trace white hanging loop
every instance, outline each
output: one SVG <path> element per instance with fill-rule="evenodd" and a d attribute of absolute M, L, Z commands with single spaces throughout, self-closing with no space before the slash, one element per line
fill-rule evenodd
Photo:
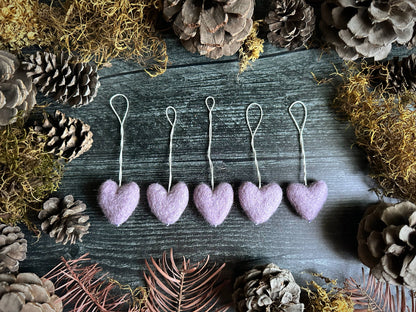
<path fill-rule="evenodd" d="M 172 182 L 172 158 L 173 140 L 174 132 L 176 124 L 177 117 L 177 113 L 175 108 L 169 105 L 166 109 L 166 116 L 170 125 L 171 125 L 170 137 L 169 150 L 169 176 L 168 193 L 169 193 L 171 188 Z M 171 119 L 169 115 L 169 110 L 173 111 L 174 115 L 173 122 Z"/>
<path fill-rule="evenodd" d="M 258 163 L 257 156 L 257 152 L 255 148 L 254 142 L 255 136 L 260 125 L 262 121 L 263 115 L 263 111 L 261 105 L 257 103 L 252 103 L 247 107 L 246 112 L 246 120 L 251 136 L 251 146 L 254 156 L 255 167 L 256 167 L 258 179 L 258 187 L 261 188 L 261 176 Z M 257 124 L 253 132 L 249 119 L 249 114 L 250 108 L 256 106 L 257 106 L 260 111 L 260 116 L 258 120 Z"/>
<path fill-rule="evenodd" d="M 212 134 L 212 113 L 215 106 L 215 100 L 212 96 L 208 96 L 205 100 L 205 104 L 209 112 L 209 139 L 207 152 L 207 156 L 209 163 L 211 178 L 211 187 L 213 191 L 214 189 L 214 172 L 213 163 L 211 158 L 211 154 Z M 210 102 L 211 100 L 212 104 L 210 105 L 209 101 Z"/>
<path fill-rule="evenodd" d="M 119 186 L 121 186 L 122 180 L 122 168 L 123 158 L 124 138 L 124 125 L 129 109 L 129 101 L 127 97 L 123 94 L 114 94 L 110 99 L 110 106 L 117 118 L 120 124 L 120 145 L 119 166 Z M 113 105 L 113 99 L 119 96 L 120 96 L 124 98 L 126 102 L 126 110 L 124 114 L 123 119 L 121 119 L 119 115 L 115 109 Z"/>
<path fill-rule="evenodd" d="M 289 112 L 290 116 L 295 124 L 299 134 L 299 139 L 301 150 L 301 151 L 303 166 L 304 185 L 307 185 L 307 179 L 306 158 L 304 144 L 303 133 L 307 118 L 307 108 L 305 104 L 301 101 L 294 101 L 289 107 Z M 300 128 L 292 112 L 292 107 L 297 104 L 301 104 L 303 108 L 304 112 L 303 120 L 301 125 Z"/>

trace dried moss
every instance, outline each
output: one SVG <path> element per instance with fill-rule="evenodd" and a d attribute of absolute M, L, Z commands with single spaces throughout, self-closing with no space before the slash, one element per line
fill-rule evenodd
<path fill-rule="evenodd" d="M 260 55 L 264 51 L 263 47 L 264 41 L 263 39 L 257 37 L 259 29 L 260 21 L 255 21 L 252 28 L 250 33 L 243 43 L 239 51 L 239 56 L 240 60 L 239 67 L 239 72 L 241 73 L 245 71 L 250 63 L 258 59 Z"/>
<path fill-rule="evenodd" d="M 401 95 L 391 93 L 380 85 L 372 86 L 372 74 L 384 70 L 381 65 L 373 65 L 348 63 L 345 71 L 335 73 L 342 78 L 342 83 L 338 89 L 338 93 L 333 103 L 345 114 L 355 130 L 357 144 L 366 151 L 371 170 L 371 175 L 379 185 L 385 195 L 416 202 L 416 113 L 415 108 L 416 94 L 407 91 Z"/>
<path fill-rule="evenodd" d="M 326 285 L 326 289 L 317 284 L 314 280 L 309 283 L 313 286 L 313 289 L 307 288 L 303 288 L 307 292 L 309 301 L 305 308 L 305 312 L 354 312 L 354 305 L 350 298 L 341 290 L 336 287 L 336 281 L 328 280 Z"/>
<path fill-rule="evenodd" d="M 51 5 L 49 15 L 44 17 L 43 22 L 54 30 L 57 41 L 58 49 L 64 49 L 70 53 L 76 53 L 80 58 L 81 62 L 95 61 L 99 66 L 106 65 L 113 59 L 117 57 L 134 60 L 141 64 L 152 77 L 165 72 L 168 60 L 165 42 L 155 34 L 155 25 L 158 14 L 162 7 L 161 0 L 122 0 L 118 1 L 110 0 L 66 0 L 62 5 L 61 11 Z"/>
<path fill-rule="evenodd" d="M 42 137 L 31 129 L 27 130 L 22 127 L 23 122 L 19 120 L 16 124 L 0 129 L 0 221 L 4 223 L 13 224 L 19 222 L 23 222 L 27 224 L 29 228 L 34 228 L 28 218 L 28 212 L 31 210 L 37 210 L 37 204 L 43 201 L 43 199 L 57 189 L 62 176 L 62 165 L 49 153 L 44 150 L 44 143 L 42 143 Z"/>
<path fill-rule="evenodd" d="M 9 49 L 13 51 L 20 51 L 22 48 L 34 45 L 45 46 L 49 45 L 53 41 L 53 36 L 47 28 L 47 26 L 40 22 L 40 18 L 48 7 L 46 4 L 41 4 L 36 0 L 0 0 L 0 49 Z"/>

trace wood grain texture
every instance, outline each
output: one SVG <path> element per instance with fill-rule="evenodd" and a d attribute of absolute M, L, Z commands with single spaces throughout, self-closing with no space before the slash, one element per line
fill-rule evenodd
<path fill-rule="evenodd" d="M 321 272 L 330 277 L 342 279 L 360 274 L 361 264 L 357 258 L 355 237 L 358 223 L 367 204 L 376 201 L 376 197 L 368 190 L 372 185 L 364 155 L 355 146 L 352 132 L 346 123 L 340 120 L 331 104 L 335 91 L 333 84 L 317 85 L 310 73 L 325 79 L 343 62 L 334 54 L 323 54 L 318 50 L 302 50 L 289 52 L 266 45 L 266 53 L 246 72 L 238 76 L 238 62 L 234 56 L 216 61 L 193 55 L 184 50 L 174 38 L 170 37 L 168 41 L 170 65 L 165 75 L 150 79 L 139 66 L 131 62 L 114 61 L 112 67 L 100 71 L 101 86 L 97 98 L 88 106 L 76 110 L 52 104 L 47 110 L 51 112 L 57 108 L 90 124 L 94 135 L 94 144 L 90 151 L 68 165 L 57 197 L 70 194 L 86 203 L 91 221 L 90 234 L 80 243 L 70 246 L 61 246 L 45 235 L 37 242 L 28 232 L 29 250 L 27 259 L 22 265 L 22 271 L 29 270 L 43 275 L 58 262 L 60 256 L 73 258 L 89 252 L 93 261 L 99 262 L 112 278 L 136 286 L 143 283 L 144 258 L 161 256 L 163 251 L 173 248 L 177 257 L 186 256 L 196 261 L 208 254 L 217 262 L 227 262 L 226 275 L 232 278 L 254 265 L 273 262 L 284 268 L 290 269 L 301 284 L 311 277 L 306 272 Z M 146 201 L 145 192 L 149 183 L 158 182 L 166 186 L 168 181 L 168 155 L 169 125 L 165 117 L 165 106 L 172 105 L 178 110 L 178 120 L 173 149 L 173 180 L 187 183 L 191 192 L 199 182 L 209 183 L 209 170 L 206 156 L 208 120 L 204 100 L 209 95 L 214 96 L 217 104 L 214 113 L 212 156 L 214 164 L 216 182 L 229 181 L 236 191 L 242 181 L 257 181 L 245 118 L 245 109 L 249 103 L 256 102 L 264 106 L 264 119 L 256 137 L 256 146 L 263 182 L 278 182 L 284 190 L 290 182 L 300 182 L 302 178 L 299 144 L 297 132 L 287 110 L 292 101 L 301 100 L 307 104 L 309 113 L 304 135 L 309 180 L 325 179 L 329 188 L 329 197 L 322 211 L 314 221 L 309 223 L 297 216 L 285 199 L 268 223 L 256 226 L 247 219 L 239 206 L 236 193 L 233 208 L 224 223 L 216 228 L 209 226 L 198 213 L 191 201 L 180 220 L 176 224 L 166 227 L 152 215 Z M 124 182 L 134 181 L 141 186 L 140 204 L 128 222 L 117 228 L 109 224 L 98 207 L 96 198 L 99 185 L 107 179 L 118 180 L 119 125 L 108 104 L 111 96 L 116 93 L 124 93 L 130 100 L 131 106 L 125 127 L 126 131 L 124 155 Z M 407 53 L 397 49 L 396 54 Z"/>

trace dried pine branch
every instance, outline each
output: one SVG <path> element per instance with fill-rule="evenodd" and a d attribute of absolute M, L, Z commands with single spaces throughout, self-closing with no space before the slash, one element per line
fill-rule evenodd
<path fill-rule="evenodd" d="M 366 279 L 364 269 L 362 269 L 362 279 L 360 283 L 352 278 L 350 278 L 345 281 L 344 290 L 346 294 L 350 296 L 355 305 L 355 311 L 362 312 L 416 312 L 416 299 L 413 291 L 410 291 L 408 296 L 404 286 L 398 286 L 392 287 L 388 284 L 378 280 L 372 275 L 370 273 Z M 406 303 L 411 300 L 411 306 L 409 307 Z M 392 288 L 396 290 L 392 292 Z"/>
<path fill-rule="evenodd" d="M 192 265 L 189 259 L 183 258 L 182 265 L 178 268 L 173 257 L 173 251 L 171 248 L 169 258 L 164 251 L 162 258 L 157 261 L 152 257 L 150 261 L 154 268 L 152 268 L 148 261 L 145 261 L 148 270 L 148 274 L 144 273 L 144 277 L 148 286 L 149 296 L 146 307 L 151 312 L 182 312 L 193 311 L 191 312 L 213 311 L 219 299 L 218 295 L 225 284 L 219 282 L 220 273 L 225 266 L 225 263 L 220 266 L 214 265 L 208 266 L 209 255 L 203 260 Z M 228 307 L 221 307 L 218 311 L 224 312 L 228 310 Z"/>
<path fill-rule="evenodd" d="M 61 257 L 61 263 L 43 277 L 53 280 L 57 292 L 61 290 L 64 294 L 61 298 L 65 305 L 70 305 L 74 308 L 69 312 L 87 312 L 91 311 L 110 312 L 120 311 L 119 309 L 130 301 L 130 297 L 128 293 L 121 295 L 114 295 L 113 293 L 119 283 L 110 282 L 106 279 L 107 273 L 97 277 L 97 274 L 103 270 L 96 264 L 86 266 L 84 262 L 91 259 L 87 258 L 88 254 L 86 254 L 75 260 L 67 260 Z M 137 312 L 142 311 L 140 307 L 135 305 L 129 309 L 129 312 Z"/>

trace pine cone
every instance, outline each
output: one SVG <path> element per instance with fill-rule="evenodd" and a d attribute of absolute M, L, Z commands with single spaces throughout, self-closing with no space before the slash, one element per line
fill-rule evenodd
<path fill-rule="evenodd" d="M 253 24 L 252 17 L 254 9 L 254 0 L 204 0 L 200 1 L 190 0 L 164 0 L 163 14 L 165 19 L 173 22 L 173 28 L 176 34 L 181 40 L 184 47 L 193 53 L 197 52 L 210 58 L 217 59 L 225 55 L 229 56 L 236 53 L 245 39 L 249 34 Z"/>
<path fill-rule="evenodd" d="M 25 73 L 19 68 L 20 64 L 16 56 L 5 51 L 0 51 L 0 126 L 5 126 L 15 122 L 20 112 L 24 117 L 30 112 L 36 103 L 36 89 L 32 82 L 31 78 L 26 77 Z"/>
<path fill-rule="evenodd" d="M 74 201 L 73 195 L 67 195 L 62 200 L 58 198 L 51 198 L 44 202 L 43 207 L 38 216 L 38 217 L 42 222 L 41 229 L 51 237 L 55 237 L 57 243 L 63 243 L 64 245 L 68 243 L 73 244 L 78 240 L 82 242 L 82 237 L 89 232 L 88 231 L 90 223 L 87 223 L 90 217 L 82 214 L 86 209 L 86 205 L 81 201 Z"/>
<path fill-rule="evenodd" d="M 267 35 L 268 40 L 274 45 L 292 50 L 300 47 L 305 44 L 309 40 L 313 33 L 315 28 L 315 20 L 314 9 L 303 0 L 275 0 L 273 9 L 268 14 L 265 20 L 269 31 Z"/>
<path fill-rule="evenodd" d="M 16 275 L 12 274 L 0 274 L 0 283 L 1 287 L 0 296 L 0 312 L 63 312 L 63 307 L 62 302 L 58 296 L 54 294 L 55 290 L 53 283 L 49 280 L 39 278 L 35 273 L 21 273 Z"/>
<path fill-rule="evenodd" d="M 22 62 L 23 69 L 27 71 L 27 76 L 32 78 L 34 83 L 38 86 L 39 90 L 47 96 L 51 96 L 55 100 L 74 107 L 78 107 L 91 103 L 94 98 L 100 85 L 99 78 L 95 66 L 88 63 L 80 63 L 73 57 L 69 57 L 62 53 L 56 55 L 51 53 L 38 51 L 36 54 L 31 55 L 27 61 Z"/>
<path fill-rule="evenodd" d="M 393 284 L 406 286 L 415 291 L 416 288 L 416 205 L 409 202 L 403 202 L 393 205 L 380 202 L 379 204 L 369 207 L 360 223 L 357 236 L 358 244 L 358 254 L 361 261 L 370 268 L 372 274 L 377 278 Z"/>
<path fill-rule="evenodd" d="M 254 312 L 258 311 L 267 312 L 302 312 L 305 306 L 299 302 L 301 290 L 295 281 L 290 271 L 281 269 L 276 265 L 272 263 L 265 266 L 259 266 L 247 272 L 243 275 L 237 278 L 234 285 L 233 299 L 236 305 L 236 312 Z"/>
<path fill-rule="evenodd" d="M 402 59 L 396 57 L 392 60 L 385 64 L 387 68 L 387 72 L 384 70 L 379 70 L 372 74 L 375 77 L 376 83 L 381 83 L 395 93 L 401 93 L 407 90 L 409 91 L 416 92 L 416 55 L 414 54 L 409 56 Z"/>
<path fill-rule="evenodd" d="M 41 126 L 34 126 L 35 131 L 44 134 L 49 138 L 46 143 L 46 148 L 53 153 L 60 157 L 64 158 L 69 162 L 78 157 L 89 150 L 93 143 L 93 134 L 90 130 L 90 126 L 78 119 L 64 116 L 65 114 L 57 110 L 54 117 L 45 113 L 44 116 L 44 120 Z"/>
<path fill-rule="evenodd" d="M 20 228 L 16 226 L 9 226 L 5 224 L 0 224 L 0 273 L 9 272 L 17 272 L 19 269 L 19 262 L 26 259 L 27 246 L 27 242 L 24 238 L 24 234 L 22 233 Z"/>
<path fill-rule="evenodd" d="M 321 7 L 322 20 L 319 25 L 325 40 L 334 45 L 337 52 L 341 58 L 348 60 L 354 60 L 360 57 L 373 57 L 376 61 L 386 58 L 390 51 L 393 43 L 406 44 L 412 38 L 416 17 L 416 4 L 414 0 L 326 0 Z"/>

